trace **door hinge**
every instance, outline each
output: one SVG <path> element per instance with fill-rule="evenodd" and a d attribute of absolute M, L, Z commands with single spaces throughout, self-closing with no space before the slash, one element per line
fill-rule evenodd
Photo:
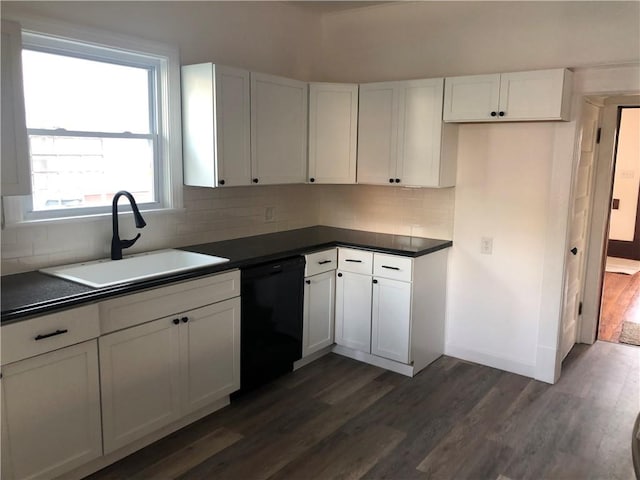
<path fill-rule="evenodd" d="M 583 304 L 584 303 L 580 302 L 579 301 L 578 312 L 579 317 L 582 313 L 583 308 Z"/>
<path fill-rule="evenodd" d="M 600 127 L 598 127 L 596 137 L 596 144 L 600 144 L 601 138 L 601 134 L 602 128 Z"/>

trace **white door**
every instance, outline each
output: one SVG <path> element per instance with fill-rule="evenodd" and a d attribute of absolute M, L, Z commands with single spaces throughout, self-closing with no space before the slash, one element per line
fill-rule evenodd
<path fill-rule="evenodd" d="M 444 121 L 465 121 L 469 122 L 480 121 L 487 121 L 497 117 L 500 88 L 500 74 L 493 74 L 489 75 L 482 75 L 451 77 L 445 78 L 445 88 L 443 114 Z"/>
<path fill-rule="evenodd" d="M 346 272 L 338 272 L 336 282 L 335 340 L 337 344 L 368 353 L 371 353 L 371 316 L 372 276 Z"/>
<path fill-rule="evenodd" d="M 105 455 L 180 418 L 179 347 L 179 317 L 169 317 L 99 337 L 104 449 Z"/>
<path fill-rule="evenodd" d="M 409 363 L 410 349 L 411 309 L 411 283 L 375 277 L 373 283 L 371 353 L 383 357 L 403 363 Z"/>
<path fill-rule="evenodd" d="M 184 397 L 182 415 L 193 412 L 239 389 L 240 385 L 240 301 L 238 297 L 187 312 L 181 315 L 180 342 L 182 377 Z"/>
<path fill-rule="evenodd" d="M 385 82 L 360 85 L 358 123 L 357 182 L 369 184 L 389 184 L 396 183 L 397 140 L 398 128 L 398 82 Z"/>
<path fill-rule="evenodd" d="M 307 154 L 308 88 L 307 83 L 295 80 L 251 72 L 251 150 L 253 183 L 266 184 L 306 183 L 307 178 Z"/>
<path fill-rule="evenodd" d="M 350 84 L 327 84 L 319 83 L 309 85 L 309 179 L 310 183 L 353 184 L 356 180 L 356 157 L 358 106 L 358 86 Z"/>
<path fill-rule="evenodd" d="M 216 126 L 217 134 L 215 139 L 218 171 L 217 176 L 217 185 L 228 186 L 249 185 L 252 179 L 251 175 L 250 100 L 250 78 L 249 71 L 219 65 L 215 65 L 215 98 Z"/>
<path fill-rule="evenodd" d="M 102 449 L 97 342 L 92 340 L 14 363 L 2 367 L 1 389 L 2 415 L 2 479 L 53 478 L 102 455 Z"/>
<path fill-rule="evenodd" d="M 419 80 L 402 82 L 403 86 L 400 90 L 399 101 L 397 176 L 400 180 L 400 185 L 435 187 L 439 186 L 442 125 L 442 112 L 444 80 L 440 79 Z"/>
<path fill-rule="evenodd" d="M 304 294 L 303 339 L 303 357 L 320 350 L 334 343 L 335 284 L 336 272 L 332 270 L 327 272 L 309 277 L 305 279 Z"/>
<path fill-rule="evenodd" d="M 501 74 L 500 87 L 499 118 L 505 120 L 528 120 L 557 119 L 561 118 L 564 79 L 565 69 L 547 70 L 511 73 Z"/>
<path fill-rule="evenodd" d="M 590 220 L 594 165 L 596 156 L 596 139 L 600 113 L 600 108 L 585 101 L 583 108 L 581 126 L 581 150 L 574 181 L 572 200 L 572 212 L 570 230 L 570 244 L 566 259 L 566 271 L 564 291 L 564 303 L 562 319 L 561 354 L 563 360 L 576 342 L 584 282 L 587 241 L 587 231 Z"/>

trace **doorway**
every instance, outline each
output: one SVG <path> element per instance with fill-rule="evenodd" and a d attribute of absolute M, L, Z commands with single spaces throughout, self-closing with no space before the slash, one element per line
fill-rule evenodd
<path fill-rule="evenodd" d="M 640 345 L 640 110 L 639 106 L 619 105 L 617 109 L 617 120 L 614 145 L 614 169 L 611 193 L 605 268 L 603 280 L 602 297 L 597 339 L 617 343 Z"/>

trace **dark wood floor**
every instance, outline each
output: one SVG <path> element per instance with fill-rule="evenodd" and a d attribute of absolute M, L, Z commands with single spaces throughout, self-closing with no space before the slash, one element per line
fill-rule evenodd
<path fill-rule="evenodd" d="M 561 380 L 553 386 L 520 376 L 444 356 L 412 379 L 332 354 L 317 361 L 91 476 L 91 480 L 116 479 L 335 479 L 546 479 L 632 479 L 631 433 L 640 405 L 640 348 L 598 341 L 594 346 L 576 345 L 565 361 Z"/>
<path fill-rule="evenodd" d="M 598 339 L 611 342 L 618 342 L 619 340 L 623 322 L 627 321 L 640 323 L 640 272 L 633 275 L 606 272 L 603 287 L 603 295 L 601 307 L 601 314 L 598 329 Z"/>

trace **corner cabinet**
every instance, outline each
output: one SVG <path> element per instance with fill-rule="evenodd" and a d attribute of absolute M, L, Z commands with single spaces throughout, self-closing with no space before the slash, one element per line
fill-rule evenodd
<path fill-rule="evenodd" d="M 336 285 L 336 345 L 334 352 L 410 376 L 414 375 L 444 353 L 444 336 L 447 254 L 447 249 L 414 258 L 343 248 L 339 248 L 338 267 Z"/>
<path fill-rule="evenodd" d="M 31 183 L 28 138 L 26 124 L 22 74 L 21 28 L 18 23 L 2 20 L 1 25 L 1 97 L 1 114 L 0 118 L 1 134 L 1 192 L 3 196 L 26 195 L 31 194 Z"/>
<path fill-rule="evenodd" d="M 445 90 L 443 116 L 444 122 L 485 122 L 569 120 L 572 88 L 572 72 L 566 69 L 546 70 L 471 76 L 447 77 L 445 81 Z"/>
<path fill-rule="evenodd" d="M 360 84 L 358 131 L 358 183 L 431 187 L 447 187 L 455 185 L 457 146 L 457 128 L 442 124 L 443 78 L 433 79 Z"/>
<path fill-rule="evenodd" d="M 184 181 L 185 185 L 209 187 L 251 185 L 250 89 L 250 75 L 248 71 L 210 63 L 182 66 L 182 106 Z"/>
<path fill-rule="evenodd" d="M 252 183 L 263 184 L 305 183 L 307 179 L 307 132 L 308 110 L 308 87 L 307 83 L 291 79 L 251 72 L 251 155 Z"/>
<path fill-rule="evenodd" d="M 306 255 L 303 316 L 303 337 L 302 354 L 303 358 L 319 351 L 333 344 L 334 339 L 335 272 L 337 265 L 337 248 L 327 250 Z"/>
<path fill-rule="evenodd" d="M 309 87 L 309 105 L 308 174 L 310 183 L 341 184 L 355 184 L 356 178 L 357 129 L 358 115 L 358 86 L 350 84 L 312 83 Z"/>

